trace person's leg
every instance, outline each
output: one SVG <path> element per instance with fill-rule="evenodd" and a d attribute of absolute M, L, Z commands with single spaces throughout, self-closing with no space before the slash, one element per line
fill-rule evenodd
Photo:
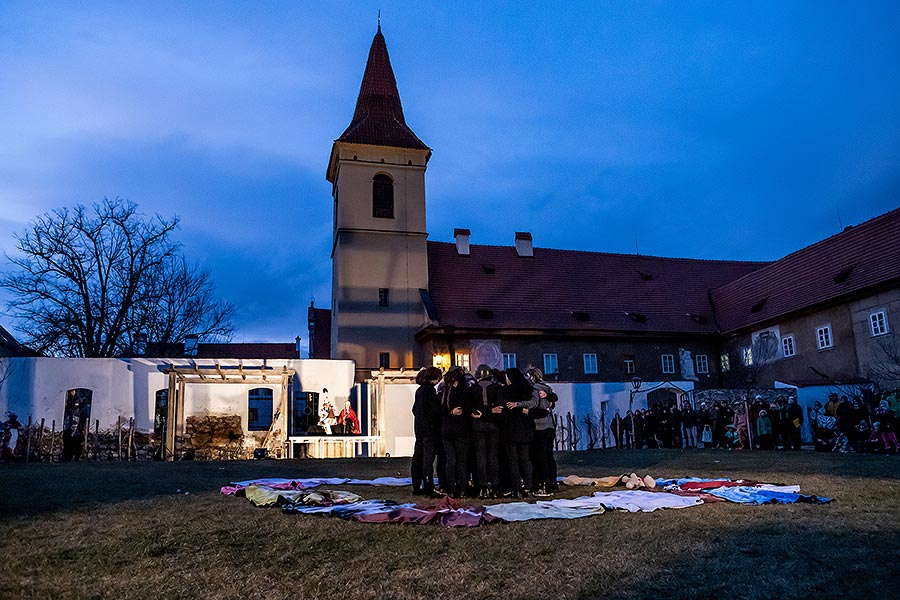
<path fill-rule="evenodd" d="M 519 444 L 509 442 L 505 444 L 508 467 L 509 479 L 509 487 L 510 491 L 515 492 L 519 491 L 522 486 L 522 476 L 520 470 L 520 464 L 518 450 Z"/>
<path fill-rule="evenodd" d="M 498 428 L 494 427 L 485 431 L 485 453 L 487 486 L 489 495 L 493 496 L 498 489 L 500 476 L 499 471 L 499 433 Z"/>
<path fill-rule="evenodd" d="M 534 490 L 546 484 L 546 474 L 547 468 L 545 464 L 545 456 L 542 446 L 542 431 L 535 431 L 534 439 L 529 446 L 529 456 L 531 460 L 532 470 L 532 486 L 528 489 Z"/>
<path fill-rule="evenodd" d="M 434 494 L 434 471 L 435 449 L 435 440 L 430 437 L 423 438 L 422 465 L 422 492 L 427 495 Z"/>
<path fill-rule="evenodd" d="M 464 496 L 466 492 L 469 478 L 469 469 L 468 465 L 469 447 L 470 441 L 469 437 L 459 436 L 455 438 L 456 462 L 456 470 L 455 481 L 459 497 Z"/>
<path fill-rule="evenodd" d="M 421 436 L 416 436 L 413 455 L 411 462 L 411 469 L 412 489 L 414 494 L 421 494 L 423 486 L 423 460 L 424 442 Z"/>
<path fill-rule="evenodd" d="M 518 444 L 518 452 L 520 467 L 520 471 L 522 475 L 523 488 L 526 490 L 531 490 L 533 483 L 533 471 L 530 459 L 529 443 Z"/>
<path fill-rule="evenodd" d="M 486 487 L 489 480 L 487 469 L 487 438 L 486 433 L 480 426 L 476 425 L 473 427 L 472 444 L 474 448 L 477 482 L 482 489 Z"/>
<path fill-rule="evenodd" d="M 454 497 L 458 496 L 458 482 L 456 478 L 458 457 L 456 451 L 455 437 L 448 435 L 443 435 L 443 443 L 445 459 L 445 474 L 446 482 L 442 481 L 441 484 L 445 492 Z"/>

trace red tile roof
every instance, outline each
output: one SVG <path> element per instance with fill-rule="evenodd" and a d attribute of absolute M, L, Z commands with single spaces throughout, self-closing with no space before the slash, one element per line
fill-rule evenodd
<path fill-rule="evenodd" d="M 765 267 L 714 290 L 712 294 L 721 331 L 725 333 L 754 326 L 792 313 L 858 293 L 871 288 L 900 280 L 900 208 L 891 211 L 791 254 Z"/>
<path fill-rule="evenodd" d="M 717 331 L 708 291 L 759 269 L 768 263 L 669 258 L 534 248 L 534 257 L 519 257 L 514 247 L 470 246 L 470 256 L 458 256 L 454 243 L 428 242 L 429 286 L 440 325 L 467 328 L 687 333 L 707 334 Z"/>
<path fill-rule="evenodd" d="M 384 38 L 379 27 L 371 46 L 354 114 L 351 123 L 337 140 L 342 142 L 428 150 L 428 148 L 406 124 L 398 90 Z"/>

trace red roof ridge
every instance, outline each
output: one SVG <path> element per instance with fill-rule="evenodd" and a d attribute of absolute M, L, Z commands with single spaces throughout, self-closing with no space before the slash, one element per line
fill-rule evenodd
<path fill-rule="evenodd" d="M 621 253 L 589 250 L 552 248 L 540 247 L 535 246 L 534 251 L 540 251 L 566 253 L 579 253 L 596 255 L 628 257 L 632 258 L 662 260 L 673 261 L 696 262 L 717 263 L 717 264 L 728 263 L 732 264 L 737 263 L 749 265 L 769 265 L 774 261 L 760 261 L 717 259 L 682 257 L 670 257 L 653 255 Z M 470 249 L 485 248 L 506 248 L 514 251 L 515 246 L 511 246 L 488 244 L 471 244 Z M 433 240 L 429 240 L 428 244 L 440 244 L 454 247 L 454 243 Z"/>
<path fill-rule="evenodd" d="M 870 227 L 875 225 L 876 221 L 884 220 L 890 217 L 896 216 L 900 217 L 900 207 L 871 218 L 854 225 L 845 226 L 841 231 L 806 246 L 800 248 L 774 261 L 770 261 L 763 267 L 725 284 L 718 289 L 720 289 L 734 285 L 749 277 L 756 277 L 765 276 L 766 273 L 781 267 L 783 263 L 792 258 L 815 251 L 826 243 L 832 242 L 837 238 L 844 235 L 858 232 L 861 227 Z"/>

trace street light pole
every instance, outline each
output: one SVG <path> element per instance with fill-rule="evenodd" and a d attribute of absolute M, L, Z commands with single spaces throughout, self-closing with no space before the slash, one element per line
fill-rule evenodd
<path fill-rule="evenodd" d="M 634 427 L 634 420 L 633 401 L 634 397 L 638 392 L 642 384 L 642 381 L 640 377 L 635 376 L 631 381 L 632 390 L 630 390 L 629 409 L 631 424 L 632 447 L 636 446 L 636 433 Z"/>

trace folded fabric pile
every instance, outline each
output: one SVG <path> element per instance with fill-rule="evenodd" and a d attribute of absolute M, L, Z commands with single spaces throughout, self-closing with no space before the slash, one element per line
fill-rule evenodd
<path fill-rule="evenodd" d="M 629 489 L 634 489 L 643 488 L 652 489 L 656 487 L 656 480 L 648 474 L 642 478 L 633 472 L 632 473 L 615 476 L 596 478 L 591 478 L 574 475 L 570 475 L 559 479 L 559 483 L 569 486 L 581 486 L 614 487 L 618 485 L 622 485 Z"/>

